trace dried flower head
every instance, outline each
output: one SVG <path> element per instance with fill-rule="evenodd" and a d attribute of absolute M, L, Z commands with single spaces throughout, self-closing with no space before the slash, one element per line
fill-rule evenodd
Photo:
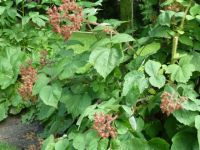
<path fill-rule="evenodd" d="M 83 10 L 82 7 L 78 6 L 75 0 L 62 0 L 62 4 L 58 7 L 54 6 L 53 8 L 49 9 L 47 13 L 48 13 L 50 20 L 50 22 L 53 27 L 54 31 L 62 35 L 65 39 L 66 41 L 70 37 L 73 31 L 75 31 L 80 30 L 81 24 L 83 20 L 83 16 L 82 14 Z"/>
<path fill-rule="evenodd" d="M 116 116 L 112 117 L 112 115 L 106 115 L 102 113 L 98 114 L 95 114 L 94 117 L 94 122 L 93 126 L 96 131 L 97 129 L 97 131 L 102 138 L 107 138 L 111 137 L 113 138 L 117 136 L 117 132 L 115 128 L 112 126 L 112 122 L 118 117 Z"/>
<path fill-rule="evenodd" d="M 168 116 L 176 110 L 182 109 L 182 108 L 181 104 L 186 100 L 188 99 L 185 97 L 176 97 L 176 96 L 171 94 L 167 92 L 164 92 L 161 96 L 161 102 L 160 106 L 162 113 L 166 114 Z"/>
<path fill-rule="evenodd" d="M 37 70 L 32 67 L 32 63 L 30 62 L 29 61 L 28 66 L 23 66 L 23 64 L 20 68 L 20 72 L 22 83 L 21 87 L 18 89 L 19 93 L 23 99 L 27 100 L 28 99 L 32 98 L 32 89 L 35 82 L 37 78 Z"/>

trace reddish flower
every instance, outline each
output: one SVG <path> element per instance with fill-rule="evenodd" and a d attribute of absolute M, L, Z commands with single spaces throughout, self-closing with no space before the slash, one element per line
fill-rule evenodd
<path fill-rule="evenodd" d="M 181 104 L 186 100 L 188 99 L 184 97 L 175 97 L 175 95 L 173 95 L 167 92 L 164 92 L 161 97 L 161 102 L 160 106 L 162 113 L 166 114 L 168 116 L 176 110 L 182 109 L 182 108 Z"/>
<path fill-rule="evenodd" d="M 82 7 L 78 6 L 75 1 L 76 0 L 62 0 L 62 4 L 58 7 L 54 6 L 53 8 L 49 9 L 47 13 L 48 13 L 50 20 L 50 22 L 53 27 L 54 31 L 62 35 L 65 39 L 66 41 L 70 37 L 73 31 L 75 31 L 80 30 L 81 24 L 83 20 L 83 18 L 82 11 L 83 11 Z"/>
<path fill-rule="evenodd" d="M 22 84 L 20 88 L 18 89 L 19 93 L 23 99 L 27 100 L 28 99 L 32 98 L 32 89 L 34 84 L 36 80 L 37 74 L 37 70 L 33 68 L 31 63 L 30 61 L 29 66 L 21 66 L 20 69 L 20 73 L 22 81 Z"/>
<path fill-rule="evenodd" d="M 112 115 L 106 115 L 102 113 L 98 114 L 95 114 L 94 117 L 94 124 L 93 126 L 96 131 L 97 129 L 97 131 L 102 138 L 109 138 L 111 136 L 113 138 L 117 136 L 117 134 L 116 129 L 110 124 L 118 117 L 116 116 L 112 117 Z"/>

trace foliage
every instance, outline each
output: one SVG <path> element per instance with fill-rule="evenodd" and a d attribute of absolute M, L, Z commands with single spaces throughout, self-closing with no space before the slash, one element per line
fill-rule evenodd
<path fill-rule="evenodd" d="M 0 145 L 0 149 L 3 150 L 16 150 L 18 149 L 13 146 L 6 143 L 2 143 L 1 141 Z"/>
<path fill-rule="evenodd" d="M 87 1 L 80 1 L 76 2 L 83 8 L 83 19 L 81 31 L 73 32 L 71 37 L 67 40 L 53 31 L 46 12 L 53 4 L 58 6 L 62 3 L 57 0 L 43 0 L 39 2 L 18 0 L 14 2 L 5 1 L 0 4 L 0 89 L 0 120 L 5 119 L 10 114 L 17 114 L 26 108 L 30 111 L 21 118 L 25 122 L 35 119 L 42 122 L 45 126 L 43 135 L 44 140 L 42 150 L 64 150 L 68 149 L 91 150 L 121 149 L 125 150 L 140 149 L 171 150 L 185 149 L 189 150 L 199 149 L 200 141 L 200 125 L 199 121 L 200 103 L 199 99 L 200 85 L 199 79 L 200 71 L 199 61 L 200 55 L 200 38 L 199 29 L 200 19 L 199 4 L 192 0 L 188 1 L 181 0 L 171 1 L 162 1 L 152 0 L 140 6 L 143 11 L 144 24 L 131 34 L 118 32 L 119 26 L 125 22 L 113 19 L 98 23 L 97 13 L 102 1 L 91 2 Z M 24 100 L 18 90 L 24 80 L 19 67 L 29 65 L 28 60 L 32 61 L 31 65 L 37 70 L 37 80 L 32 88 L 32 98 Z M 98 131 L 104 127 L 108 127 L 117 132 L 117 136 L 101 136 Z M 159 16 L 149 16 L 154 5 L 160 6 L 161 11 L 153 14 Z M 101 115 L 98 121 L 99 129 L 93 125 L 100 113 Z M 44 50 L 48 53 L 43 55 Z M 162 114 L 166 111 L 171 113 Z"/>

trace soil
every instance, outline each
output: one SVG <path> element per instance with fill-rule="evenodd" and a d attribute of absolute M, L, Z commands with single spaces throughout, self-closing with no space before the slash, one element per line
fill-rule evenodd
<path fill-rule="evenodd" d="M 21 150 L 40 150 L 41 140 L 41 139 L 36 135 L 42 131 L 42 129 L 41 125 L 38 124 L 40 123 L 34 122 L 30 124 L 22 124 L 20 117 L 16 117 L 16 116 L 14 117 L 9 117 L 4 121 L 0 123 L 0 142 L 5 142 L 14 146 L 15 146 Z"/>

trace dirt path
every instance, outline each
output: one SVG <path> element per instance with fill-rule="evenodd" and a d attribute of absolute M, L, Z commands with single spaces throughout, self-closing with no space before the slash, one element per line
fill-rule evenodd
<path fill-rule="evenodd" d="M 40 132 L 41 130 L 41 126 L 37 123 L 33 123 L 28 125 L 24 124 L 22 124 L 20 118 L 18 117 L 10 117 L 4 121 L 0 123 L 0 142 L 6 142 L 9 144 L 13 145 L 22 150 L 39 150 L 40 141 L 36 134 Z"/>

